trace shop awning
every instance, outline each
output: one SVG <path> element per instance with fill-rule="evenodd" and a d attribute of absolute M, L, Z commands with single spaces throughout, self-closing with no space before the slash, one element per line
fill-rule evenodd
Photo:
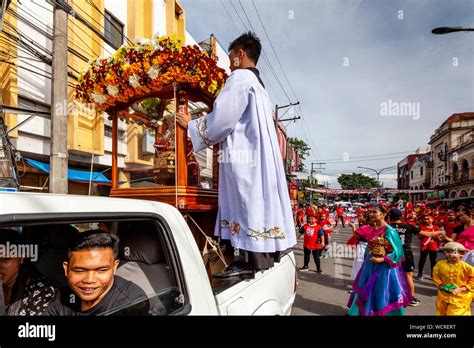
<path fill-rule="evenodd" d="M 102 172 L 92 172 L 92 176 L 90 171 L 83 171 L 72 169 L 68 169 L 68 180 L 72 181 L 89 182 L 100 184 L 111 184 L 111 180 L 106 177 Z M 27 158 L 25 158 L 26 163 L 32 167 L 45 173 L 49 174 L 50 170 L 50 165 L 42 162 Z"/>

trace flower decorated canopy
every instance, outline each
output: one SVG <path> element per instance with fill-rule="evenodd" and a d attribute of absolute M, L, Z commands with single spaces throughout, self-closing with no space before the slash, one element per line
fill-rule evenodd
<path fill-rule="evenodd" d="M 190 46 L 184 46 L 182 37 L 175 36 L 167 37 L 155 37 L 151 40 L 141 39 L 131 46 L 122 46 L 111 56 L 105 59 L 95 59 L 89 63 L 79 77 L 79 82 L 76 88 L 76 98 L 83 103 L 91 103 L 99 110 L 106 110 L 120 104 L 124 104 L 140 96 L 146 97 L 151 93 L 162 89 L 175 83 L 186 84 L 193 88 L 213 97 L 217 96 L 222 88 L 227 77 L 225 70 L 217 66 L 216 60 L 203 51 L 196 45 Z"/>

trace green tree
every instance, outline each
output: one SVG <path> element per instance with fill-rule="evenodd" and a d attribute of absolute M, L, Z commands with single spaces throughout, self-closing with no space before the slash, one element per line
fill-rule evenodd
<path fill-rule="evenodd" d="M 293 147 L 298 156 L 302 159 L 302 163 L 305 159 L 309 154 L 311 149 L 304 141 L 297 138 L 294 138 L 288 137 L 287 140 Z M 302 170 L 304 170 L 304 163 L 303 166 Z"/>
<path fill-rule="evenodd" d="M 357 173 L 350 174 L 341 174 L 337 179 L 342 189 L 348 190 L 355 189 L 364 189 L 377 188 L 378 184 L 376 180 L 370 177 Z"/>

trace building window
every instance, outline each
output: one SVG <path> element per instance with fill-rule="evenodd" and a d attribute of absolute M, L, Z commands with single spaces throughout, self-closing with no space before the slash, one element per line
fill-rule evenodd
<path fill-rule="evenodd" d="M 423 167 L 420 167 L 420 176 L 423 176 Z"/>
<path fill-rule="evenodd" d="M 413 171 L 411 171 L 410 176 L 411 180 L 413 180 Z"/>
<path fill-rule="evenodd" d="M 122 45 L 124 40 L 124 36 L 123 32 L 124 30 L 124 26 L 116 17 L 112 15 L 109 11 L 105 10 L 104 23 L 104 35 L 107 43 L 115 49 L 117 49 Z"/>
<path fill-rule="evenodd" d="M 438 185 L 442 185 L 444 181 L 444 170 L 443 166 L 439 166 L 437 170 L 437 183 Z"/>
<path fill-rule="evenodd" d="M 112 138 L 112 127 L 105 125 L 104 128 L 104 136 Z M 118 140 L 125 143 L 126 137 L 125 131 L 119 129 L 118 132 Z"/>

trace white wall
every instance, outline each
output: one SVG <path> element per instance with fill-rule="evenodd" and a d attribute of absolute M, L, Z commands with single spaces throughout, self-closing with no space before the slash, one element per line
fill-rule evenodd
<path fill-rule="evenodd" d="M 124 25 L 124 35 L 127 35 L 127 0 L 104 0 L 104 7 Z M 106 43 L 104 45 L 104 50 L 103 54 L 105 58 L 113 54 L 116 50 Z"/>
<path fill-rule="evenodd" d="M 153 7 L 154 14 L 153 23 L 153 31 L 155 35 L 157 32 L 159 36 L 163 36 L 166 35 L 166 5 L 164 1 L 165 0 L 154 0 Z"/>
<path fill-rule="evenodd" d="M 218 58 L 218 60 L 217 65 L 222 68 L 225 69 L 226 73 L 229 74 L 231 73 L 230 68 L 230 62 L 227 51 L 224 47 L 221 46 L 219 42 L 217 42 L 216 49 L 216 54 Z"/>
<path fill-rule="evenodd" d="M 186 31 L 185 36 L 185 45 L 196 45 L 200 47 L 198 43 L 197 42 L 188 31 Z"/>
<path fill-rule="evenodd" d="M 40 59 L 25 51 L 18 49 L 18 56 L 23 57 L 18 59 L 18 90 L 19 94 L 50 104 L 51 102 L 51 80 L 40 75 L 51 76 L 51 67 L 44 63 L 36 60 Z M 45 1 L 40 1 L 41 7 L 33 1 L 22 1 L 18 6 L 18 13 L 40 29 L 52 35 L 52 27 L 53 19 L 52 6 Z M 33 40 L 34 44 L 27 42 L 32 46 L 46 56 L 48 55 L 37 46 L 45 47 L 47 50 L 52 51 L 52 41 L 39 31 L 34 29 L 22 21 L 18 20 L 18 29 L 20 33 L 28 36 L 30 38 L 22 37 L 25 41 Z M 32 70 L 42 75 L 36 74 L 25 69 Z"/>

